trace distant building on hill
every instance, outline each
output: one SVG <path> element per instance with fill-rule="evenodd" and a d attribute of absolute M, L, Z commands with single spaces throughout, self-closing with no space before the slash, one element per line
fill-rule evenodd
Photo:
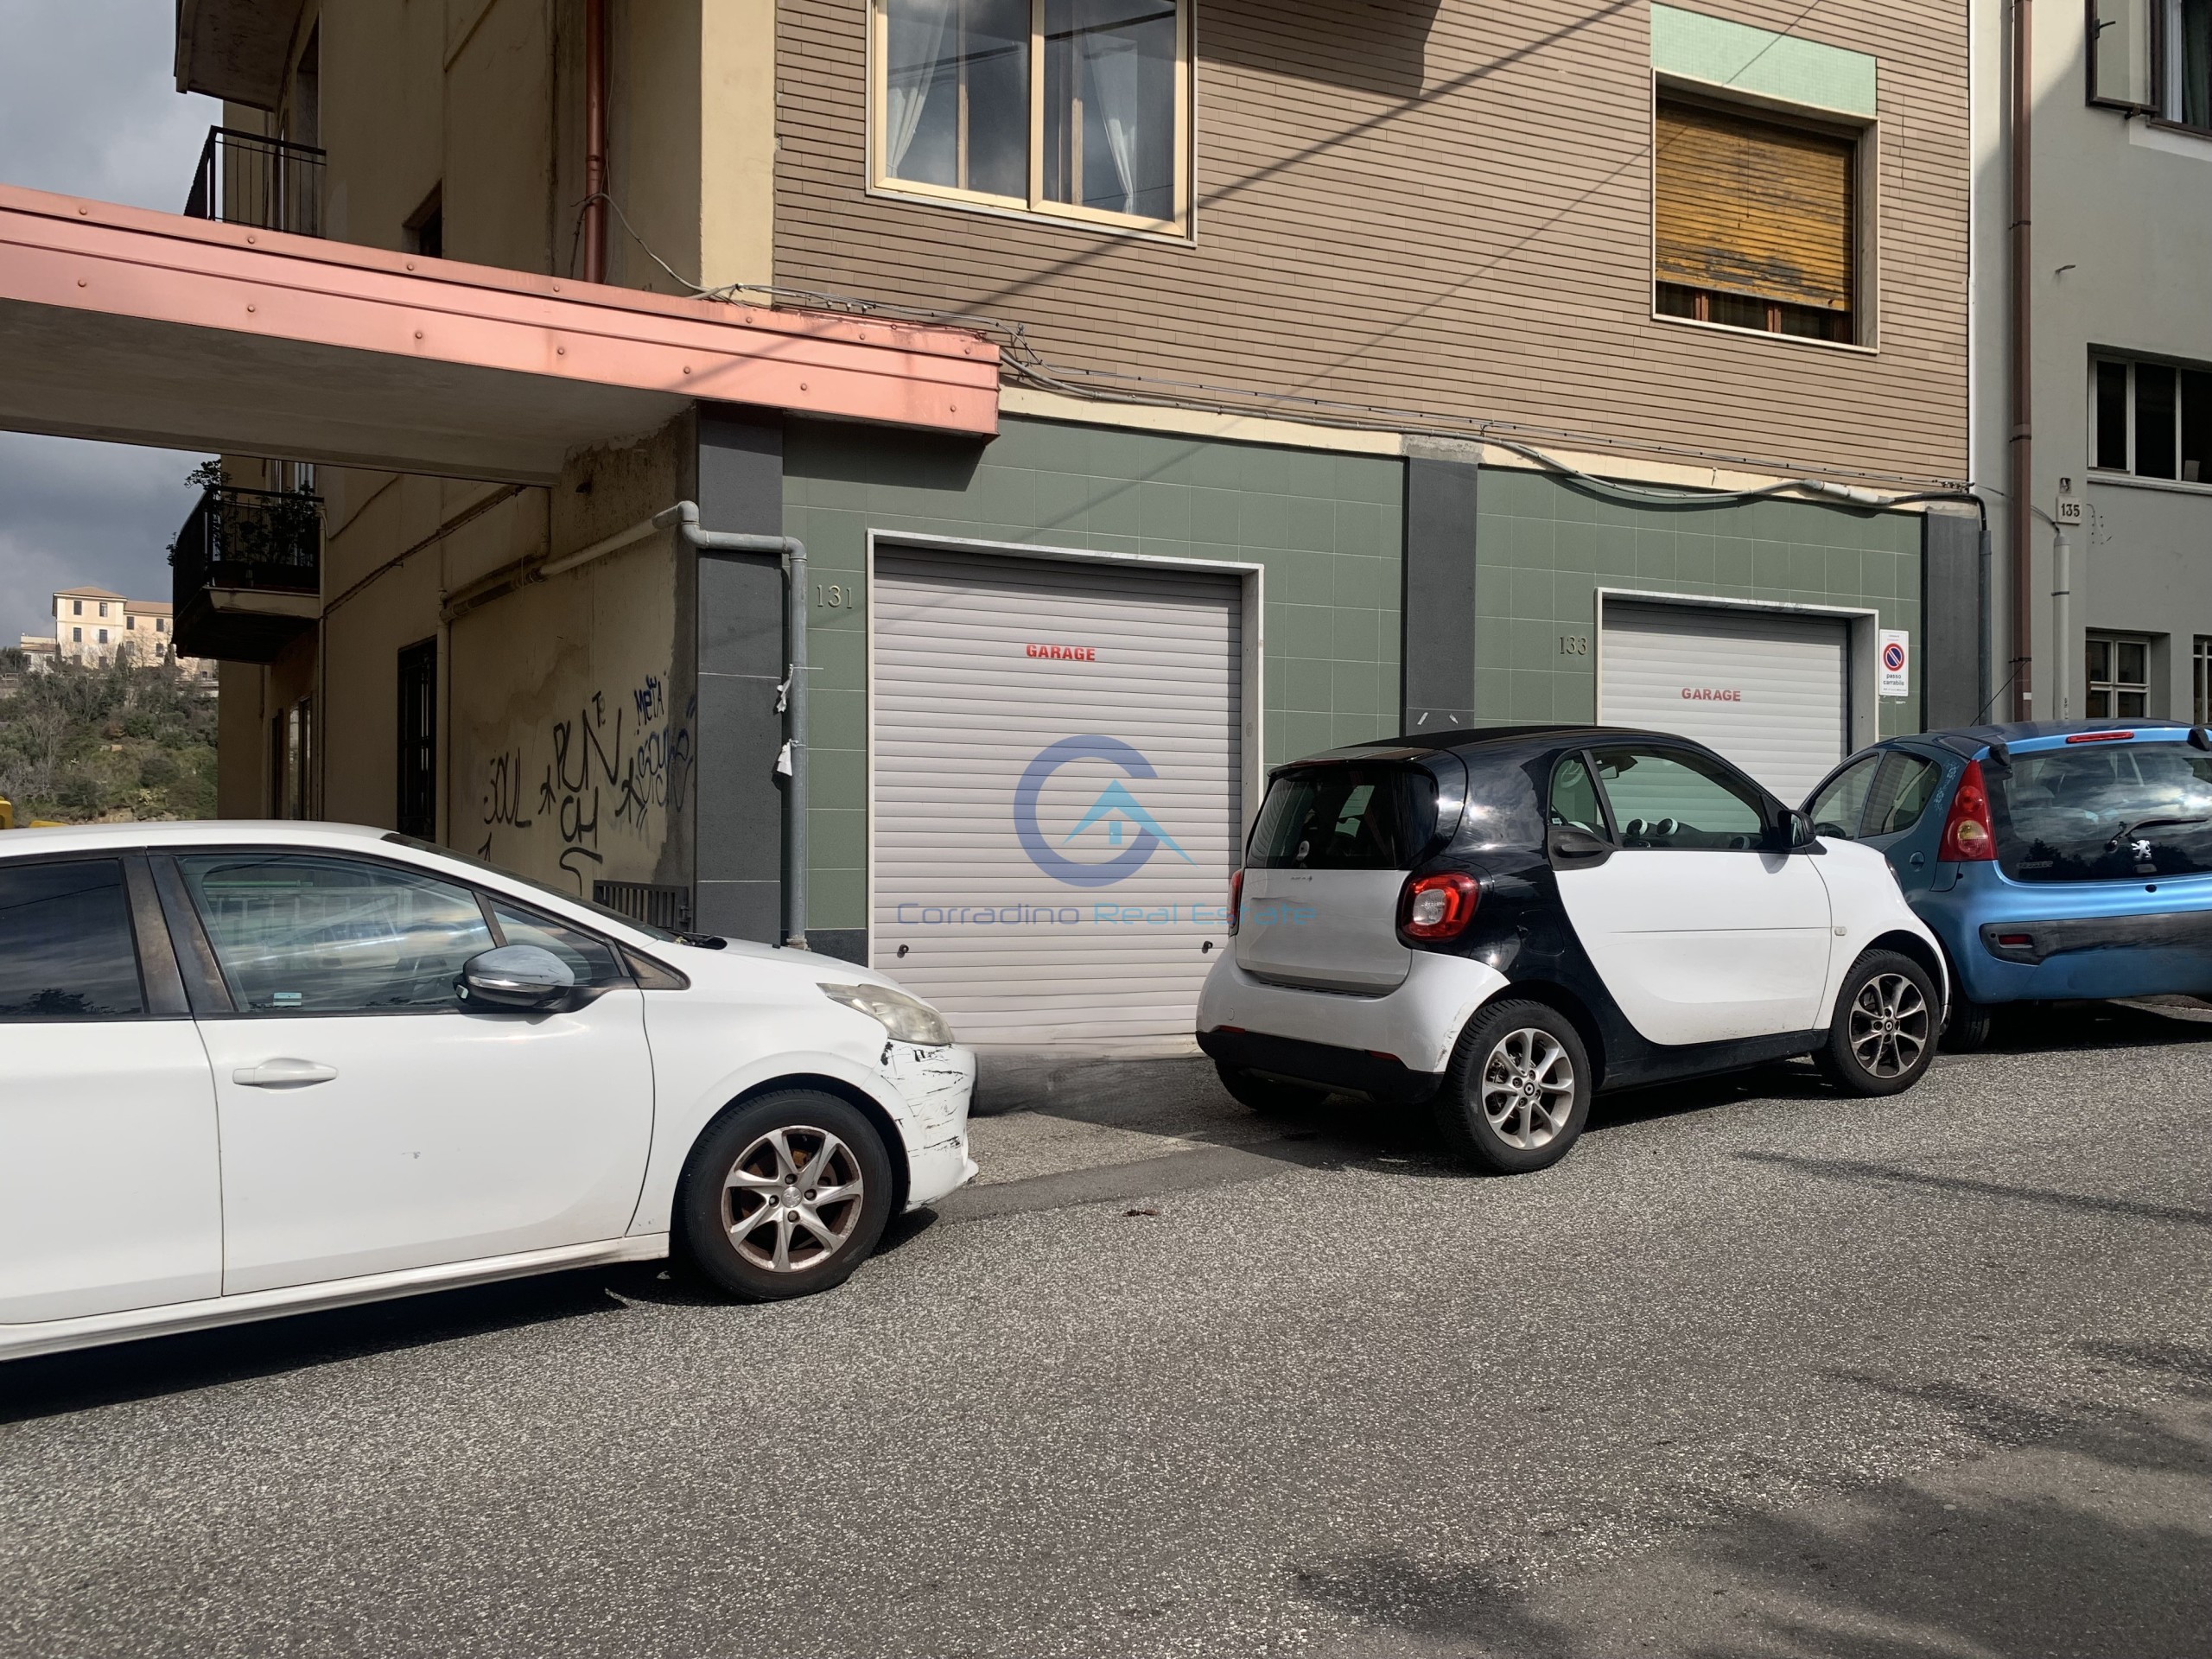
<path fill-rule="evenodd" d="M 143 668 L 174 664 L 194 677 L 213 677 L 215 665 L 199 658 L 177 656 L 174 645 L 174 611 L 170 601 L 133 600 L 98 587 L 76 587 L 53 594 L 54 635 L 50 638 L 22 635 L 21 646 L 38 665 L 62 661 L 101 667 L 122 658 Z"/>

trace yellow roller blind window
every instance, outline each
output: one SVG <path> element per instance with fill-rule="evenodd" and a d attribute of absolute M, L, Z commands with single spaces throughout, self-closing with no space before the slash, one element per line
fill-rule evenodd
<path fill-rule="evenodd" d="M 1840 312 L 1852 308 L 1854 143 L 1850 140 L 1689 105 L 1662 102 L 1656 118 L 1656 273 L 1660 282 Z"/>

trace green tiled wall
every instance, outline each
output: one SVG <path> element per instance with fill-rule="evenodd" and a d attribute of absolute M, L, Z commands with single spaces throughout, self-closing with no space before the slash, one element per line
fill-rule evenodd
<path fill-rule="evenodd" d="M 854 597 L 838 608 L 818 601 L 810 609 L 810 927 L 865 927 L 866 758 L 864 557 L 868 530 L 1256 563 L 1264 569 L 1263 738 L 1266 764 L 1397 730 L 1403 463 L 1397 461 L 1008 418 L 988 446 L 847 426 L 791 423 L 784 450 L 785 531 L 805 541 L 817 591 L 838 584 Z"/>
<path fill-rule="evenodd" d="M 1592 639 L 1600 588 L 1878 610 L 1881 627 L 1907 629 L 1920 644 L 1922 520 L 1910 512 L 1873 512 L 1779 499 L 1713 506 L 1629 506 L 1537 472 L 1491 467 L 1482 474 L 1478 514 L 1477 639 L 1474 708 L 1482 723 L 1592 720 L 1596 716 L 1594 658 L 1562 652 L 1561 635 Z M 1917 668 L 1910 697 L 1879 702 L 1882 735 L 1919 730 Z"/>

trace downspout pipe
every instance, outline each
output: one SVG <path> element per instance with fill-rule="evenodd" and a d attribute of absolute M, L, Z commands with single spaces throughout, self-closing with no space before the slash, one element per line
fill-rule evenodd
<path fill-rule="evenodd" d="M 2008 152 L 2009 218 L 2009 332 L 2008 545 L 2012 594 L 2012 718 L 2024 721 L 2033 718 L 2031 533 L 2031 512 L 2034 486 L 2032 459 L 2031 207 L 2032 105 L 2032 0 L 2012 0 L 2012 36 L 2009 63 L 2010 144 Z"/>
<path fill-rule="evenodd" d="M 607 212 L 607 91 L 605 0 L 585 0 L 584 79 L 585 216 L 583 225 L 583 280 L 601 284 L 606 281 Z"/>
<path fill-rule="evenodd" d="M 785 747 L 777 768 L 786 774 L 782 804 L 784 859 L 782 896 L 784 944 L 795 949 L 808 949 L 804 928 L 808 868 L 807 830 L 806 692 L 806 550 L 801 540 L 790 537 L 712 531 L 701 529 L 697 504 L 685 499 L 655 515 L 650 522 L 657 529 L 676 528 L 685 542 L 702 553 L 778 554 L 785 561 L 788 668 L 780 701 L 785 717 Z"/>

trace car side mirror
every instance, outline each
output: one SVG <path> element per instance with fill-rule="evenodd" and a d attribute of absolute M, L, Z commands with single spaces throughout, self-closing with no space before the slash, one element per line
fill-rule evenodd
<path fill-rule="evenodd" d="M 1575 825 L 1552 825 L 1547 833 L 1546 849 L 1554 869 L 1594 868 L 1605 861 L 1615 849 L 1608 842 Z"/>
<path fill-rule="evenodd" d="M 1826 850 L 1821 844 L 1815 825 L 1804 811 L 1789 808 L 1776 829 L 1777 850 L 1790 853 L 1821 854 Z"/>
<path fill-rule="evenodd" d="M 464 1007 L 496 1010 L 552 1011 L 566 1006 L 574 993 L 576 978 L 568 964 L 551 952 L 536 945 L 513 944 L 486 950 L 466 961 L 454 990 Z"/>

